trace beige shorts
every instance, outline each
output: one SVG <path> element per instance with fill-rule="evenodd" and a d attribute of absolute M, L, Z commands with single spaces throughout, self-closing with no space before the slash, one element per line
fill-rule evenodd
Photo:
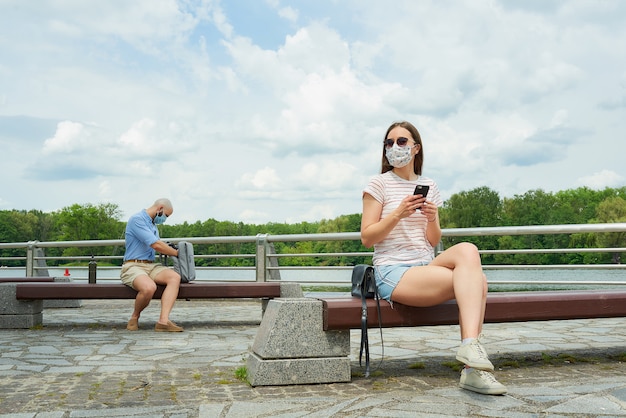
<path fill-rule="evenodd" d="M 163 271 L 170 268 L 164 266 L 159 263 L 146 263 L 128 262 L 123 264 L 121 269 L 120 276 L 122 283 L 132 288 L 133 288 L 132 284 L 137 276 L 142 275 L 147 275 L 154 280 L 157 275 Z"/>

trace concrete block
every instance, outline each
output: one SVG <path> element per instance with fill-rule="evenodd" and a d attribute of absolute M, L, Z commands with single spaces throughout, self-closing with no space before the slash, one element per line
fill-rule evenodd
<path fill-rule="evenodd" d="M 30 328 L 36 326 L 42 325 L 43 321 L 43 316 L 42 312 L 37 314 L 23 315 L 0 315 L 0 329 L 25 329 Z"/>
<path fill-rule="evenodd" d="M 83 303 L 81 299 L 59 299 L 55 300 L 51 299 L 52 300 L 43 300 L 43 309 L 50 308 L 79 308 L 83 306 Z M 74 281 L 69 277 L 55 277 L 54 280 L 56 282 L 69 282 Z"/>
<path fill-rule="evenodd" d="M 27 328 L 42 324 L 42 316 L 43 304 L 41 300 L 23 301 L 17 300 L 15 289 L 16 283 L 0 283 L 0 329 Z"/>
<path fill-rule="evenodd" d="M 280 282 L 280 288 L 281 298 L 300 298 L 304 297 L 302 289 L 300 283 Z"/>
<path fill-rule="evenodd" d="M 271 386 L 344 382 L 349 382 L 351 379 L 350 359 L 346 357 L 334 357 L 299 359 L 283 359 L 265 360 L 253 353 L 248 357 L 247 366 L 249 382 L 252 386 Z"/>
<path fill-rule="evenodd" d="M 264 359 L 292 358 L 327 357 L 348 356 L 350 351 L 350 336 L 348 330 L 324 332 L 323 327 L 322 301 L 310 298 L 282 299 L 270 300 L 251 349 Z"/>
<path fill-rule="evenodd" d="M 79 308 L 83 306 L 83 302 L 82 299 L 59 299 L 55 300 L 52 299 L 48 300 L 43 300 L 43 309 L 52 308 Z"/>
<path fill-rule="evenodd" d="M 350 350 L 350 331 L 323 331 L 322 302 L 316 299 L 306 298 L 285 299 L 281 298 L 270 300 L 258 330 L 247 361 L 248 379 L 252 386 L 305 384 L 343 382 L 349 382 L 351 377 L 349 354 Z"/>
<path fill-rule="evenodd" d="M 16 299 L 16 287 L 17 283 L 0 283 L 0 315 L 10 314 L 11 315 L 24 315 L 41 313 L 43 304 L 41 300 L 24 301 Z"/>
<path fill-rule="evenodd" d="M 280 292 L 281 298 L 300 298 L 304 297 L 304 295 L 300 284 L 291 282 L 280 282 Z M 262 315 L 264 315 L 268 304 L 270 299 L 262 299 Z"/>

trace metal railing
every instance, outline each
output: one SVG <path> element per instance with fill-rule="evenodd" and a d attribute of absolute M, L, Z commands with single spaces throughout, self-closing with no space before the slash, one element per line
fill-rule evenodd
<path fill-rule="evenodd" d="M 196 259 L 223 258 L 254 259 L 254 265 L 246 267 L 218 267 L 198 266 L 197 271 L 202 272 L 218 271 L 221 276 L 218 280 L 249 281 L 269 281 L 273 280 L 294 281 L 306 284 L 320 284 L 349 285 L 351 266 L 289 266 L 281 263 L 281 259 L 288 257 L 343 257 L 347 256 L 368 257 L 372 256 L 372 251 L 327 253 L 276 253 L 274 249 L 276 243 L 331 241 L 360 241 L 360 233 L 356 232 L 342 233 L 272 235 L 208 237 L 169 238 L 166 240 L 174 243 L 184 240 L 192 243 L 196 247 L 203 244 L 254 244 L 255 253 L 220 254 L 195 254 Z M 16 276 L 49 276 L 49 270 L 62 269 L 76 280 L 87 279 L 87 262 L 93 257 L 89 256 L 45 256 L 46 249 L 55 248 L 89 247 L 96 248 L 110 247 L 119 248 L 118 255 L 101 254 L 92 255 L 97 262 L 110 261 L 120 264 L 123 257 L 124 240 L 91 240 L 89 241 L 69 241 L 47 242 L 32 241 L 20 243 L 0 243 L 0 249 L 24 249 L 24 256 L 0 257 L 0 266 L 6 261 L 18 261 L 24 265 L 17 267 L 3 267 L 2 270 L 19 272 Z M 607 223 L 603 224 L 586 224 L 468 228 L 443 229 L 443 237 L 467 237 L 593 233 L 626 232 L 626 223 Z M 485 265 L 485 270 L 504 270 L 535 269 L 539 270 L 572 269 L 581 271 L 588 269 L 607 270 L 624 269 L 626 266 L 621 264 L 587 264 L 569 265 Z M 626 252 L 626 248 L 561 248 L 539 249 L 524 249 L 496 250 L 481 249 L 481 254 L 583 253 L 589 252 L 602 253 L 615 253 Z M 98 266 L 98 280 L 119 280 L 119 266 Z M 299 278 L 297 274 L 335 271 L 341 278 L 328 281 Z M 607 282 L 600 280 L 594 280 L 589 283 L 576 280 L 577 284 L 626 285 L 626 280 L 614 280 Z M 84 262 L 84 265 L 63 265 L 56 267 L 48 266 L 51 261 L 58 262 Z M 247 277 L 232 275 L 224 278 L 224 272 L 245 272 Z M 549 280 L 533 280 L 533 283 L 546 284 L 556 283 Z M 288 272 L 295 273 L 296 278 L 288 278 Z M 506 279 L 492 283 L 508 284 Z M 514 284 L 525 283 L 516 280 Z M 203 280 L 200 273 L 199 280 Z"/>

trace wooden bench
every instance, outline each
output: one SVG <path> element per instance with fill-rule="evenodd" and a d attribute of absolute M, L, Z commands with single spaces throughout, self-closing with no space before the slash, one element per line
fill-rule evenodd
<path fill-rule="evenodd" d="M 626 290 L 564 290 L 562 291 L 544 291 L 498 292 L 488 294 L 485 316 L 486 323 L 556 320 L 613 317 L 626 317 Z M 382 327 L 426 326 L 431 325 L 451 325 L 458 324 L 458 308 L 455 299 L 435 306 L 419 308 L 393 303 L 393 307 L 383 299 L 380 303 Z M 361 328 L 361 299 L 350 297 L 348 298 L 320 298 L 323 304 L 323 330 L 340 330 Z M 379 327 L 376 301 L 368 298 L 368 327 Z"/>
<path fill-rule="evenodd" d="M 0 283 L 4 283 L 25 282 L 54 282 L 55 279 L 52 277 L 4 277 L 0 278 Z"/>
<path fill-rule="evenodd" d="M 101 283 L 91 284 L 67 282 L 55 282 L 51 283 L 16 283 L 16 299 L 23 300 L 70 299 L 135 299 L 137 292 L 131 288 L 121 283 Z M 281 283 L 277 282 L 193 282 L 189 283 L 181 283 L 177 299 L 244 298 L 277 298 L 281 296 Z M 165 287 L 159 285 L 152 299 L 159 299 Z"/>
<path fill-rule="evenodd" d="M 251 386 L 261 386 L 347 382 L 351 381 L 351 330 L 361 328 L 361 299 L 351 297 L 319 297 L 298 299 L 273 299 L 269 303 L 247 361 L 248 377 Z M 485 318 L 486 323 L 619 317 L 626 317 L 626 290 L 566 290 L 562 291 L 498 292 L 488 294 Z M 394 303 L 393 307 L 386 301 L 380 301 L 382 327 L 399 327 L 445 325 L 457 325 L 459 321 L 457 301 L 453 300 L 431 307 L 418 308 Z M 367 302 L 369 327 L 379 327 L 376 301 L 370 298 Z"/>
<path fill-rule="evenodd" d="M 28 328 L 43 324 L 43 312 L 44 304 L 54 304 L 48 307 L 81 307 L 83 299 L 134 299 L 138 293 L 134 290 L 121 283 L 97 283 L 93 284 L 64 281 L 50 282 L 46 281 L 30 282 L 18 281 L 0 283 L 0 329 L 7 328 Z M 262 301 L 261 308 L 263 314 L 269 301 L 278 298 L 303 298 L 302 289 L 298 283 L 280 282 L 209 282 L 196 281 L 181 284 L 178 299 L 258 298 Z M 160 299 L 165 286 L 159 286 L 152 299 Z M 55 306 L 54 302 L 62 302 L 64 306 Z M 75 306 L 68 306 L 67 303 L 75 303 Z"/>

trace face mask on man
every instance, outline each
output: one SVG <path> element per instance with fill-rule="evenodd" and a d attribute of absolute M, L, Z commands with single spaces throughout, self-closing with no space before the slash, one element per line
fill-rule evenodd
<path fill-rule="evenodd" d="M 155 225 L 159 225 L 164 224 L 167 218 L 167 214 L 166 216 L 162 210 L 160 213 L 156 214 L 155 218 L 154 219 L 154 223 Z"/>
<path fill-rule="evenodd" d="M 411 150 L 412 150 L 412 146 L 406 146 L 400 147 L 395 143 L 391 148 L 387 148 L 385 154 L 387 159 L 392 166 L 396 168 L 400 168 L 405 166 L 410 163 L 413 157 Z"/>

